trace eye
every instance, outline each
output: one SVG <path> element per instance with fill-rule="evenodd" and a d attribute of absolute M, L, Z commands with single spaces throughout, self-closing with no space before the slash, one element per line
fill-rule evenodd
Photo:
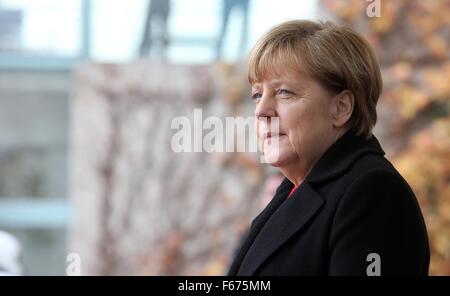
<path fill-rule="evenodd" d="M 293 95 L 294 95 L 294 93 L 286 89 L 279 89 L 278 91 L 277 89 L 277 94 L 281 96 L 282 97 L 289 97 Z"/>
<path fill-rule="evenodd" d="M 261 98 L 262 96 L 262 94 L 260 93 L 255 93 L 251 95 L 252 99 L 256 100 Z"/>

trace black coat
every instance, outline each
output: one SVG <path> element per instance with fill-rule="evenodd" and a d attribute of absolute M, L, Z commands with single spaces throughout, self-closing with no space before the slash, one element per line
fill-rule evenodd
<path fill-rule="evenodd" d="M 264 210 L 255 218 L 229 270 L 228 275 L 367 275 L 367 270 L 374 272 L 374 266 L 368 266 L 376 261 L 368 255 L 374 253 L 379 255 L 377 262 L 381 275 L 427 275 L 430 257 L 426 227 L 417 201 L 410 187 L 386 158 L 380 144 L 374 136 L 368 141 L 348 131 L 323 155 L 296 191 L 288 199 L 287 197 L 294 185 L 286 178 L 277 189 L 274 197 Z"/>

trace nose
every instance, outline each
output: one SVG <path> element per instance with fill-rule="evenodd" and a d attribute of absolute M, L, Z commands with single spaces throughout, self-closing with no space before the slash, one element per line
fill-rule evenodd
<path fill-rule="evenodd" d="M 268 118 L 275 117 L 277 116 L 276 105 L 275 99 L 267 95 L 262 95 L 261 99 L 257 105 L 256 104 L 255 115 L 257 119 L 259 119 L 264 117 Z"/>

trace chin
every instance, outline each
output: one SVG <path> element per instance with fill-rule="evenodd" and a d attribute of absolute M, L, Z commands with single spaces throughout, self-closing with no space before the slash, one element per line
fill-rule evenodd
<path fill-rule="evenodd" d="M 281 167 L 293 162 L 297 156 L 292 150 L 290 146 L 284 141 L 280 141 L 278 145 L 272 145 L 271 141 L 267 142 L 264 142 L 263 146 L 264 156 L 265 162 L 269 164 L 274 167 Z"/>
<path fill-rule="evenodd" d="M 280 167 L 286 166 L 288 164 L 292 163 L 295 159 L 294 155 L 291 155 L 291 153 L 286 153 L 280 152 L 280 154 L 278 155 L 265 154 L 265 159 L 266 163 L 270 164 L 271 166 L 279 168 Z"/>

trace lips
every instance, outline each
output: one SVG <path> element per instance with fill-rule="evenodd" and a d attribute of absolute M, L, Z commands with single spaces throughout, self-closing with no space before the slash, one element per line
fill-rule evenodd
<path fill-rule="evenodd" d="M 265 138 L 279 137 L 285 135 L 284 133 L 280 133 L 266 132 L 264 135 Z"/>

